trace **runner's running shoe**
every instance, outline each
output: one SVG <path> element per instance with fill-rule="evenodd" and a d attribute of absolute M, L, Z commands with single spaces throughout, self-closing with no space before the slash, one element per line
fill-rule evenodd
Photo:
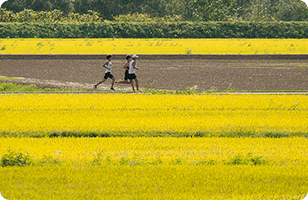
<path fill-rule="evenodd" d="M 119 84 L 123 81 L 121 79 L 118 81 L 115 82 L 118 84 Z"/>

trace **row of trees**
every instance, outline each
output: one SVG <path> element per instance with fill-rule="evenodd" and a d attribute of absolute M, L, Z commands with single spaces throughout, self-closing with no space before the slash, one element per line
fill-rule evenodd
<path fill-rule="evenodd" d="M 163 17 L 168 15 L 175 16 L 181 16 L 181 20 L 190 21 L 242 21 L 271 21 L 275 20 L 282 21 L 304 21 L 308 20 L 308 9 L 306 4 L 300 0 L 6 0 L 1 7 L 14 12 L 20 12 L 26 9 L 31 9 L 35 11 L 45 11 L 60 10 L 67 16 L 72 12 L 81 14 L 86 14 L 90 10 L 99 13 L 99 18 L 106 20 L 114 20 L 115 16 L 132 14 L 135 13 L 141 13 L 146 14 L 152 17 Z"/>

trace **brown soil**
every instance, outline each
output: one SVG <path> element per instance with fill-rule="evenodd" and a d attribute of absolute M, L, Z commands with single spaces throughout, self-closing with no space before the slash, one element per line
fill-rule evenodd
<path fill-rule="evenodd" d="M 305 55 L 298 58 L 285 56 L 279 57 L 264 57 L 252 56 L 248 57 L 214 56 L 171 56 L 141 56 L 137 64 L 140 69 L 136 74 L 142 88 L 152 87 L 156 89 L 183 90 L 188 87 L 192 87 L 197 88 L 202 91 L 216 90 L 220 91 L 230 89 L 237 91 L 258 90 L 274 91 L 295 90 L 308 90 L 308 59 Z M 31 84 L 35 84 L 41 87 L 73 87 L 77 89 L 91 90 L 94 84 L 103 79 L 105 69 L 101 66 L 105 59 L 99 59 L 104 56 L 81 57 L 71 56 L 49 57 L 13 56 L 13 57 L 1 55 L 0 70 L 0 76 L 13 77 L 22 77 L 24 78 L 14 82 Z M 123 67 L 125 63 L 124 56 L 116 56 L 113 61 L 113 69 L 112 74 L 115 76 L 116 80 L 124 78 L 124 71 Z M 108 79 L 105 83 L 99 86 L 99 90 L 109 90 L 112 81 Z M 115 85 L 115 89 L 120 90 L 131 90 L 130 85 Z"/>

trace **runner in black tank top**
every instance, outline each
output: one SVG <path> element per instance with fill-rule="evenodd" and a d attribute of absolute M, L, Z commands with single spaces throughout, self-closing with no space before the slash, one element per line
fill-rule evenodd
<path fill-rule="evenodd" d="M 125 75 L 124 80 L 121 80 L 115 82 L 118 84 L 130 84 L 129 80 L 128 82 L 129 67 L 129 63 L 131 60 L 131 56 L 129 55 L 126 56 L 127 63 L 125 64 L 123 68 L 125 69 Z"/>

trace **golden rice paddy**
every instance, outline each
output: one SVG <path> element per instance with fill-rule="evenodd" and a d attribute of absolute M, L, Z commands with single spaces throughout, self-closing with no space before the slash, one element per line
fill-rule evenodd
<path fill-rule="evenodd" d="M 74 132 L 89 133 L 104 133 L 115 136 L 134 134 L 138 136 L 173 135 L 184 136 L 193 133 L 198 134 L 221 135 L 257 134 L 259 135 L 276 132 L 285 133 L 291 136 L 293 135 L 308 134 L 308 95 L 242 95 L 238 94 L 214 95 L 157 95 L 139 94 L 135 95 L 127 94 L 28 94 L 25 95 L 0 95 L 0 102 L 1 118 L 0 131 L 1 135 L 23 134 L 23 136 L 39 135 L 44 136 L 48 133 Z"/>
<path fill-rule="evenodd" d="M 129 138 L 0 138 L 1 156 L 11 151 L 24 153 L 30 157 L 31 164 L 25 167 L 1 167 L 0 186 L 2 195 L 9 199 L 137 199 L 301 199 L 306 195 L 308 173 L 307 168 L 308 160 L 306 155 L 308 146 L 307 139 L 303 138 L 286 138 L 280 139 L 264 138 Z"/>
<path fill-rule="evenodd" d="M 308 160 L 307 156 L 308 148 L 307 132 L 308 128 L 308 96 L 301 94 L 248 94 L 161 95 L 143 94 L 17 94 L 13 95 L 0 95 L 0 175 L 0 191 L 5 199 L 223 199 L 303 199 L 308 190 Z M 73 133 L 68 137 L 60 137 L 66 135 L 60 133 Z M 276 135 L 284 138 L 268 138 Z M 93 138 L 88 136 L 107 136 Z"/>
<path fill-rule="evenodd" d="M 100 39 L 0 39 L 0 54 L 108 54 L 129 54 L 133 53 L 140 54 L 308 54 L 308 39 L 105 39 Z"/>

